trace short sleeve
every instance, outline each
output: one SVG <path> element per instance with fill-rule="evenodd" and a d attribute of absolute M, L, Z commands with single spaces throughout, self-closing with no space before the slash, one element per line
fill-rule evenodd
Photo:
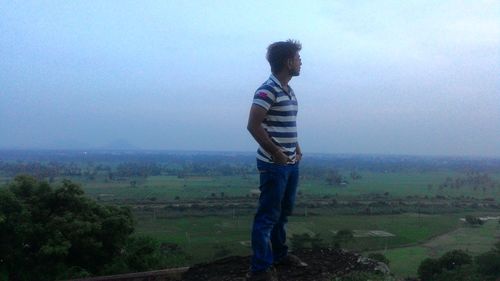
<path fill-rule="evenodd" d="M 260 106 L 267 110 L 269 110 L 271 106 L 275 103 L 276 98 L 274 94 L 271 92 L 265 89 L 258 89 L 255 93 L 253 100 L 253 104 L 259 105 Z"/>

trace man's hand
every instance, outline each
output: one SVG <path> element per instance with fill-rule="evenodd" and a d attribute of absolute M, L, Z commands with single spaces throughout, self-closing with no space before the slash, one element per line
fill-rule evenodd
<path fill-rule="evenodd" d="M 273 162 L 277 164 L 284 165 L 285 165 L 290 162 L 291 162 L 290 158 L 287 157 L 282 151 L 278 150 L 277 152 L 273 153 L 272 158 Z"/>
<path fill-rule="evenodd" d="M 299 143 L 297 143 L 296 148 L 296 162 L 297 162 L 301 161 L 302 157 L 301 147 L 300 147 Z"/>
<path fill-rule="evenodd" d="M 302 157 L 302 153 L 296 153 L 296 159 L 295 157 L 296 161 L 297 162 L 301 161 Z"/>

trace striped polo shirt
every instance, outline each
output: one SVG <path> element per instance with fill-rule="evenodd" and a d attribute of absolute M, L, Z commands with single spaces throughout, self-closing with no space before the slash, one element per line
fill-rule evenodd
<path fill-rule="evenodd" d="M 286 92 L 277 78 L 272 73 L 268 80 L 261 85 L 256 91 L 253 100 L 253 104 L 260 106 L 267 110 L 267 114 L 262 124 L 263 127 L 274 144 L 278 146 L 291 160 L 294 164 L 296 158 L 297 136 L 296 118 L 298 110 L 298 104 L 293 89 L 289 86 L 289 93 Z M 259 147 L 257 154 L 257 159 L 270 163 L 274 163 L 270 153 Z"/>

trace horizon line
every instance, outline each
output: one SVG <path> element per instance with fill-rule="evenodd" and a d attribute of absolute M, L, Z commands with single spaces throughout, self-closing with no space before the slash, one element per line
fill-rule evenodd
<path fill-rule="evenodd" d="M 255 151 L 245 150 L 203 150 L 181 149 L 155 149 L 133 148 L 4 148 L 0 147 L 0 152 L 48 152 L 79 152 L 83 153 L 94 152 L 129 152 L 170 153 L 200 153 L 211 154 L 222 153 L 226 154 L 230 153 L 245 154 L 254 154 L 256 150 Z M 364 156 L 399 157 L 443 158 L 459 158 L 492 159 L 500 160 L 500 155 L 482 155 L 436 154 L 419 154 L 397 153 L 379 153 L 357 152 L 310 152 L 306 154 L 317 156 L 325 155 L 332 156 Z"/>

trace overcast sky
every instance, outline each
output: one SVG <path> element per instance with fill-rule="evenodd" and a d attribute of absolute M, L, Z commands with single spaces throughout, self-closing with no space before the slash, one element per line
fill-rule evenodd
<path fill-rule="evenodd" d="M 246 130 L 246 122 L 254 91 L 271 73 L 264 54 L 269 43 L 291 38 L 300 40 L 303 46 L 301 75 L 291 80 L 299 102 L 298 128 L 300 142 L 304 152 L 440 155 L 467 155 L 500 156 L 500 0 L 447 1 L 233 1 L 86 1 L 7 1 L 0 9 L 0 148 L 95 148 L 119 141 L 144 149 L 253 151 L 258 147 Z"/>

